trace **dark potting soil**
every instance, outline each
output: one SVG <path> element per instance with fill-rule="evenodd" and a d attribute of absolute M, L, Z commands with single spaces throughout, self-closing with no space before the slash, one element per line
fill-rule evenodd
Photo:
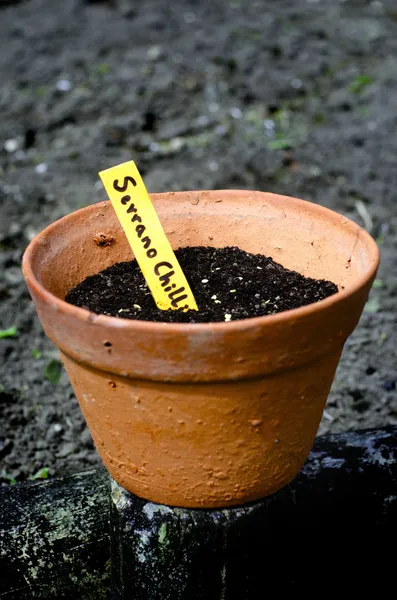
<path fill-rule="evenodd" d="M 96 313 L 123 318 L 163 322 L 199 323 L 231 321 L 273 314 L 313 303 L 332 295 L 338 291 L 337 285 L 329 281 L 312 279 L 285 268 L 268 257 L 248 253 L 236 247 L 218 249 L 210 247 L 187 247 L 176 250 L 176 255 L 190 285 L 200 311 L 167 310 L 163 311 L 158 309 L 136 261 L 124 262 L 115 265 L 87 278 L 67 294 L 65 300 L 70 303 Z"/>

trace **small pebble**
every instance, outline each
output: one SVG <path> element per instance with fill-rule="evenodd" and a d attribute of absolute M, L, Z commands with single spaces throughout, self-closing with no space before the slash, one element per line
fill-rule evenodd
<path fill-rule="evenodd" d="M 220 108 L 220 105 L 217 103 L 213 102 L 209 104 L 209 111 L 212 113 L 218 112 Z"/>
<path fill-rule="evenodd" d="M 207 279 L 202 279 L 202 283 L 205 283 L 203 284 L 208 283 L 209 280 Z"/>
<path fill-rule="evenodd" d="M 218 125 L 215 129 L 215 131 L 216 135 L 220 136 L 224 135 L 227 131 L 225 127 L 222 125 Z"/>
<path fill-rule="evenodd" d="M 35 166 L 35 172 L 38 174 L 42 174 L 46 173 L 48 169 L 48 165 L 45 163 L 39 163 L 39 164 Z"/>
<path fill-rule="evenodd" d="M 17 150 L 15 153 L 15 159 L 19 161 L 20 161 L 24 160 L 25 156 L 25 152 L 22 150 Z"/>
<path fill-rule="evenodd" d="M 232 315 L 228 313 L 226 313 L 225 316 L 225 322 L 229 322 L 231 321 Z"/>
<path fill-rule="evenodd" d="M 316 177 L 320 176 L 322 172 L 321 168 L 320 168 L 316 165 L 311 165 L 313 166 L 309 167 L 308 171 L 311 176 Z"/>
<path fill-rule="evenodd" d="M 179 137 L 175 137 L 177 138 L 172 139 L 170 143 L 170 146 L 171 150 L 175 151 L 179 151 L 184 145 L 184 143 L 185 143 L 183 139 Z"/>
<path fill-rule="evenodd" d="M 56 90 L 62 92 L 67 92 L 71 90 L 72 88 L 72 84 L 69 80 L 65 79 L 60 79 L 62 80 L 57 81 L 56 86 Z"/>
<path fill-rule="evenodd" d="M 293 87 L 295 89 L 301 89 L 303 84 L 301 80 L 297 78 L 293 78 L 291 82 L 291 87 Z"/>
<path fill-rule="evenodd" d="M 161 46 L 157 45 L 153 45 L 155 46 L 150 47 L 147 52 L 147 56 L 148 60 L 153 61 L 157 61 L 162 55 L 162 50 Z"/>
<path fill-rule="evenodd" d="M 201 115 L 197 118 L 196 123 L 198 126 L 203 127 L 207 126 L 210 122 L 210 120 L 208 116 L 206 115 Z"/>
<path fill-rule="evenodd" d="M 230 111 L 230 115 L 231 115 L 233 119 L 241 119 L 243 115 L 243 114 L 240 108 L 236 107 L 233 107 Z"/>
<path fill-rule="evenodd" d="M 9 139 L 5 141 L 4 145 L 4 149 L 9 153 L 14 153 L 18 148 L 19 144 L 17 140 L 15 139 Z"/>

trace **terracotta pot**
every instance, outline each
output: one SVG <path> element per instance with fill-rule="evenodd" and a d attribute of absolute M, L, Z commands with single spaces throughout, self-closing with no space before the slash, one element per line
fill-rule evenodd
<path fill-rule="evenodd" d="M 345 340 L 357 325 L 378 267 L 379 255 L 375 242 L 365 231 L 346 218 L 323 207 L 297 199 L 258 192 L 231 190 L 155 194 L 151 196 L 173 247 L 200 245 L 221 247 L 235 245 L 247 251 L 268 255 L 278 262 L 305 275 L 332 280 L 340 289 L 338 294 L 312 305 L 274 315 L 227 323 L 203 324 L 167 324 L 120 319 L 95 314 L 63 302 L 67 292 L 83 279 L 115 263 L 132 259 L 132 253 L 109 201 L 93 205 L 66 216 L 45 229 L 30 244 L 23 258 L 23 272 L 46 334 L 57 345 L 100 456 L 113 478 L 128 490 L 150 501 L 184 507 L 221 507 L 245 503 L 275 492 L 294 478 L 310 452 Z"/>

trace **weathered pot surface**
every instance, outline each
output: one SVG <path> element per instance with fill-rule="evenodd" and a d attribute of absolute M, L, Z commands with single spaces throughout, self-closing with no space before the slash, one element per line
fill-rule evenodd
<path fill-rule="evenodd" d="M 234 245 L 250 252 L 261 253 L 302 274 L 334 281 L 341 290 L 335 295 L 312 305 L 274 315 L 226 323 L 202 324 L 168 324 L 120 319 L 95 314 L 64 302 L 65 294 L 84 278 L 120 261 L 134 258 L 110 202 L 102 202 L 70 214 L 45 229 L 30 244 L 23 258 L 23 271 L 45 333 L 57 345 L 101 458 L 115 480 L 132 493 L 158 503 L 188 507 L 219 507 L 246 503 L 277 491 L 296 476 L 311 449 L 345 340 L 357 325 L 379 264 L 379 251 L 372 238 L 352 221 L 323 207 L 297 199 L 260 192 L 227 190 L 155 194 L 151 195 L 172 247 L 200 245 L 221 247 Z"/>

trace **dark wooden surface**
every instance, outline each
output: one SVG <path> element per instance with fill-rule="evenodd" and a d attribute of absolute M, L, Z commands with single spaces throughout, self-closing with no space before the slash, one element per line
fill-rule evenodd
<path fill-rule="evenodd" d="M 294 482 L 273 496 L 244 507 L 206 511 L 173 508 L 152 504 L 130 494 L 111 481 L 103 469 L 55 480 L 0 488 L 0 599 L 54 598 L 156 600 L 260 600 L 298 593 L 307 597 L 333 593 L 372 594 L 385 598 L 394 587 L 395 541 L 397 534 L 397 426 L 365 432 L 346 433 L 318 438 L 308 461 Z"/>
<path fill-rule="evenodd" d="M 39 598 L 45 599 L 72 598 L 101 600 L 108 597 L 110 574 L 110 532 L 109 528 L 110 482 L 105 470 L 99 469 L 74 476 L 29 484 L 23 484 L 0 488 L 0 599 L 12 600 Z"/>

